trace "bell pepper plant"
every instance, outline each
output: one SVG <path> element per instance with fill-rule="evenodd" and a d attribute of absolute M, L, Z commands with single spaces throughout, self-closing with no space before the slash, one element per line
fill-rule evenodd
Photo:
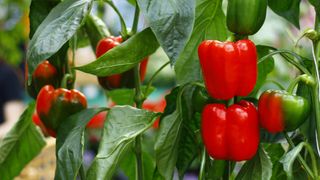
<path fill-rule="evenodd" d="M 40 153 L 45 144 L 45 139 L 35 124 L 45 133 L 56 138 L 56 152 L 49 155 L 56 158 L 55 175 L 47 179 L 133 179 L 138 180 L 161 179 L 188 179 L 190 172 L 200 180 L 215 179 L 320 179 L 320 85 L 320 0 L 226 0 L 132 0 L 119 3 L 113 0 L 96 1 L 92 0 L 65 0 L 43 1 L 20 1 L 12 8 L 8 1 L 2 1 L 0 25 L 0 59 L 26 59 L 27 91 L 33 98 L 25 111 L 7 135 L 0 139 L 0 180 L 16 179 L 24 167 Z M 30 21 L 22 26 L 30 31 L 29 38 L 19 39 L 19 15 Z M 89 74 L 98 79 L 99 84 L 88 80 L 88 84 L 79 84 L 79 71 Z M 106 91 L 88 91 L 88 104 L 85 95 L 74 88 L 85 89 L 90 82 L 90 87 L 100 84 Z M 13 51 L 22 41 L 26 48 L 26 58 Z M 79 64 L 92 54 L 96 55 L 85 64 Z M 163 96 L 168 89 L 172 90 L 158 102 L 152 101 Z M 10 87 L 3 86 L 0 90 L 11 91 Z M 111 98 L 117 104 L 107 105 Z M 119 8 L 130 7 L 134 12 Z M 148 62 L 150 56 L 158 61 Z M 18 13 L 19 8 L 30 8 Z M 148 63 L 149 76 L 145 78 Z M 117 16 L 109 16 L 112 10 Z M 87 164 L 88 154 L 92 160 Z M 301 43 L 300 39 L 309 40 Z"/>

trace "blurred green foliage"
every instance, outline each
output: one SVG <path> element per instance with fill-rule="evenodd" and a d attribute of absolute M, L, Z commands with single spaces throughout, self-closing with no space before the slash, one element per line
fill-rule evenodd
<path fill-rule="evenodd" d="M 29 27 L 28 16 L 28 9 L 30 2 L 29 0 L 0 0 L 0 59 L 12 65 L 18 65 L 23 60 L 24 56 L 24 51 L 25 45 L 28 39 L 28 31 Z"/>

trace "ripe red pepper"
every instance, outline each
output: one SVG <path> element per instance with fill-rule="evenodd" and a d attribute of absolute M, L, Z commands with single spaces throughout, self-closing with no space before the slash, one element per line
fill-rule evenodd
<path fill-rule="evenodd" d="M 101 112 L 96 115 L 91 119 L 87 125 L 87 128 L 96 129 L 98 129 L 103 128 L 105 120 L 106 120 L 107 112 L 108 111 L 104 111 L 102 112 Z"/>
<path fill-rule="evenodd" d="M 253 42 L 249 40 L 240 40 L 236 42 L 222 42 L 215 40 L 205 40 L 199 45 L 198 52 L 201 66 L 204 80 L 208 92 L 213 98 L 227 100 L 235 96 L 247 96 L 253 89 L 256 83 L 257 75 L 257 57 L 256 48 Z"/>
<path fill-rule="evenodd" d="M 241 100 L 238 104 L 234 104 L 227 108 L 222 104 L 210 104 L 206 105 L 202 113 L 202 122 L 201 126 L 202 138 L 207 151 L 209 155 L 215 159 L 231 160 L 238 161 L 247 160 L 252 158 L 255 154 L 258 148 L 259 142 L 259 131 L 258 114 L 256 109 L 253 103 L 247 101 Z"/>
<path fill-rule="evenodd" d="M 87 107 L 87 103 L 86 98 L 82 93 L 74 89 L 70 90 L 62 88 L 54 89 L 54 87 L 50 85 L 45 85 L 40 91 L 37 98 L 36 107 L 37 112 L 39 116 L 46 128 L 55 132 L 58 128 L 62 121 L 65 121 L 67 117 L 84 109 Z"/>
<path fill-rule="evenodd" d="M 258 107 L 259 117 L 260 122 L 261 126 L 271 133 L 276 133 L 285 131 L 292 131 L 296 129 L 306 120 L 309 115 L 310 111 L 310 104 L 305 98 L 291 94 L 285 91 L 277 90 L 268 90 L 263 92 L 259 99 Z"/>
<path fill-rule="evenodd" d="M 133 70 L 129 70 L 129 71 L 119 74 L 108 76 L 102 77 L 98 77 L 98 81 L 101 86 L 107 90 L 118 88 L 127 87 L 125 88 L 130 88 L 134 87 L 133 74 Z M 119 45 L 122 41 L 122 37 L 120 36 L 116 37 L 110 36 L 99 41 L 96 50 L 96 56 L 99 57 L 114 47 Z M 148 60 L 148 56 L 147 58 L 143 59 L 140 64 L 140 80 L 143 81 L 145 77 Z"/>
<path fill-rule="evenodd" d="M 55 87 L 58 87 L 59 83 L 58 72 L 55 66 L 54 66 L 47 60 L 46 60 L 42 62 L 37 66 L 32 75 L 32 80 L 30 85 L 28 86 L 27 84 L 27 90 L 29 95 L 35 99 L 36 99 L 37 95 L 42 87 L 46 85 L 51 85 Z M 27 73 L 28 75 L 28 67 L 26 63 L 25 67 L 26 71 L 26 83 L 28 79 Z"/>
<path fill-rule="evenodd" d="M 44 124 L 43 124 L 36 111 L 35 111 L 33 115 L 32 116 L 33 123 L 38 126 L 39 126 L 44 135 L 47 136 L 49 135 L 53 137 L 56 137 L 56 132 L 53 131 L 53 130 L 46 128 Z"/>

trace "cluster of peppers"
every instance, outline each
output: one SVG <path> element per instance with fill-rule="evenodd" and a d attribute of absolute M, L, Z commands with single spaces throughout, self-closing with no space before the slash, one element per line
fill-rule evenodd
<path fill-rule="evenodd" d="M 86 98 L 80 91 L 73 89 L 60 88 L 61 79 L 56 67 L 47 60 L 45 60 L 38 65 L 33 73 L 30 85 L 26 85 L 27 90 L 30 96 L 36 99 L 36 111 L 33 116 L 34 123 L 40 127 L 44 133 L 49 135 L 55 137 L 58 129 L 61 122 L 66 120 L 69 116 L 82 110 L 87 107 L 87 102 Z M 27 73 L 28 67 L 26 64 L 26 75 Z M 28 79 L 25 80 L 28 82 Z"/>
<path fill-rule="evenodd" d="M 50 136 L 55 137 L 59 126 L 67 117 L 84 109 L 87 107 L 87 101 L 85 96 L 80 92 L 74 89 L 69 90 L 64 88 L 59 88 L 62 82 L 60 75 L 56 67 L 47 60 L 45 60 L 37 66 L 32 75 L 31 84 L 26 86 L 30 96 L 37 100 L 36 107 L 36 111 L 33 117 L 34 123 L 40 127 L 45 134 L 49 134 Z M 120 88 L 134 88 L 133 73 L 133 69 L 120 74 L 102 77 L 97 77 L 99 83 L 104 89 L 109 90 Z M 97 58 L 101 56 L 108 51 L 122 42 L 122 36 L 115 37 L 111 36 L 101 39 L 96 46 L 96 54 Z M 105 114 L 95 117 L 89 122 L 88 127 L 101 127 L 101 124 L 105 118 Z M 140 80 L 143 81 L 146 73 L 148 58 L 142 60 L 140 67 Z M 29 67 L 26 64 L 26 75 Z M 25 82 L 29 82 L 27 78 Z"/>
<path fill-rule="evenodd" d="M 307 117 L 310 109 L 308 101 L 304 98 L 289 93 L 285 91 L 275 90 L 267 90 L 260 96 L 257 109 L 253 103 L 248 101 L 242 100 L 233 104 L 228 107 L 224 104 L 219 103 L 207 104 L 203 107 L 202 114 L 201 131 L 204 144 L 209 155 L 215 159 L 239 161 L 251 159 L 256 153 L 259 145 L 260 137 L 260 126 L 272 133 L 295 130 L 302 124 Z M 255 86 L 257 78 L 257 54 L 255 44 L 246 37 L 256 33 L 262 25 L 266 16 L 267 0 L 229 0 L 227 11 L 227 25 L 229 30 L 234 33 L 239 40 L 235 42 L 230 41 L 222 42 L 215 40 L 206 40 L 201 43 L 198 48 L 198 53 L 204 81 L 208 93 L 212 98 L 220 100 L 229 100 L 236 96 L 245 96 L 249 95 Z M 245 13 L 242 9 L 246 9 Z"/>

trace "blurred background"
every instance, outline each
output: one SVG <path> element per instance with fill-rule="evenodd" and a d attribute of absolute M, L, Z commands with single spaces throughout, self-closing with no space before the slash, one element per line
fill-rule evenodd
<path fill-rule="evenodd" d="M 6 67 L 5 70 L 0 69 L 4 80 L 0 82 L 1 89 L 15 83 L 11 80 L 8 82 L 4 81 L 12 76 L 18 84 L 9 88 L 18 91 L 11 98 L 1 97 L 1 114 L 5 114 L 5 104 L 11 101 L 18 102 L 9 111 L 8 116 L 15 116 L 13 117 L 4 117 L 4 120 L 0 120 L 0 139 L 13 123 L 5 126 L 1 122 L 10 121 L 6 118 L 14 119 L 10 122 L 15 122 L 26 104 L 32 100 L 27 94 L 24 89 L 24 84 L 25 74 L 24 69 L 26 49 L 29 39 L 29 26 L 28 11 L 31 0 L 0 0 L 0 53 L 1 67 Z M 288 22 L 268 9 L 266 21 L 258 33 L 251 37 L 256 44 L 272 46 L 276 48 L 293 50 L 306 57 L 311 57 L 311 43 L 303 39 L 295 46 L 297 40 L 305 28 L 312 28 L 314 23 L 315 17 L 314 10 L 303 0 L 300 6 L 300 30 L 296 28 Z M 176 85 L 174 69 L 168 65 L 154 80 L 154 85 L 156 89 L 147 100 L 144 108 L 156 111 L 162 111 L 165 105 L 164 96 Z M 76 87 L 87 96 L 89 107 L 98 107 L 111 105 L 105 92 L 99 85 L 95 76 L 88 74 L 77 72 Z M 275 69 L 268 75 L 267 79 L 276 81 L 282 84 L 286 87 L 298 72 L 290 65 L 278 56 L 274 56 L 275 62 Z M 97 15 L 103 19 L 113 36 L 118 36 L 120 31 L 120 25 L 118 17 L 112 9 L 105 4 L 95 3 L 92 13 Z M 79 40 L 79 46 L 75 54 L 76 66 L 84 65 L 96 59 L 93 51 L 88 40 L 84 37 L 78 36 Z M 162 49 L 158 49 L 150 58 L 148 64 L 146 77 L 144 83 L 148 81 L 155 71 L 169 60 Z M 88 139 L 89 143 L 85 158 L 87 158 L 88 165 L 96 153 L 98 146 L 100 131 L 99 129 L 94 129 L 89 131 Z M 131 25 L 134 12 L 134 7 L 125 0 L 113 1 L 119 9 L 127 24 Z M 267 82 L 260 91 L 272 88 L 277 88 L 274 84 Z M 139 31 L 147 26 L 142 16 L 139 25 Z M 191 170 L 188 179 L 197 178 Z M 226 9 L 226 1 L 224 1 L 223 9 Z M 10 69 L 13 73 L 5 73 Z M 72 57 L 71 49 L 68 56 Z M 147 134 L 150 138 L 152 142 L 152 136 Z M 6 94 L 0 92 L 3 97 Z"/>

